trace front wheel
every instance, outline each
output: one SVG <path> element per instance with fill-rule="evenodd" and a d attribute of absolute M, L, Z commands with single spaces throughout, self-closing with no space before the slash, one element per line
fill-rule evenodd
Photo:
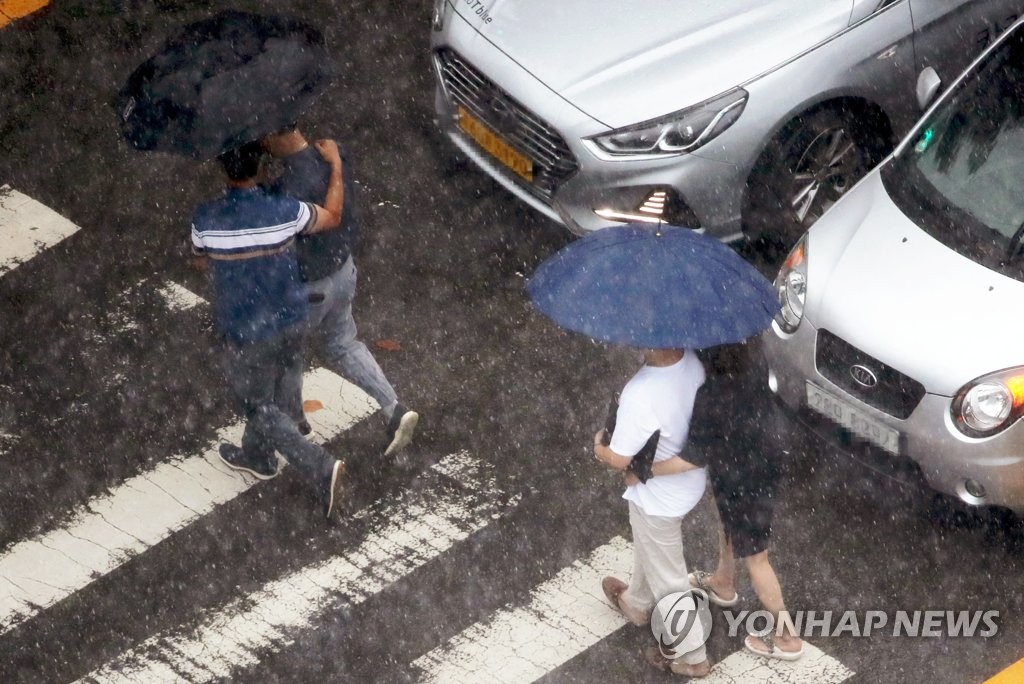
<path fill-rule="evenodd" d="M 889 143 L 886 135 L 868 123 L 859 121 L 856 112 L 827 107 L 797 119 L 769 144 L 750 176 L 744 210 L 744 227 L 749 239 L 777 255 L 784 255 L 804 232 L 883 157 Z"/>

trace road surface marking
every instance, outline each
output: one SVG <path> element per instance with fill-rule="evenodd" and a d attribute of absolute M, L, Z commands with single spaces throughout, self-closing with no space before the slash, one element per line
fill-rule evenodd
<path fill-rule="evenodd" d="M 168 308 L 174 311 L 185 311 L 207 305 L 207 301 L 184 287 L 172 281 L 165 281 L 163 285 L 158 288 L 158 292 L 164 299 Z"/>
<path fill-rule="evenodd" d="M 223 440 L 239 444 L 245 423 L 240 420 L 222 429 L 200 454 L 176 457 L 124 482 L 108 494 L 95 497 L 75 511 L 68 525 L 14 545 L 0 557 L 0 635 L 78 590 L 226 502 L 248 490 L 259 481 L 226 467 L 219 459 L 218 446 Z M 318 399 L 326 408 L 307 415 L 319 441 L 326 442 L 374 412 L 378 405 L 362 390 L 325 369 L 317 369 L 304 376 L 304 395 Z"/>
<path fill-rule="evenodd" d="M 42 204 L 4 184 L 0 189 L 0 277 L 24 263 L 78 231 L 79 227 L 73 223 Z M 0 5 L 1 12 L 4 5 Z"/>
<path fill-rule="evenodd" d="M 633 565 L 632 545 L 620 536 L 596 549 L 584 559 L 577 561 L 534 589 L 526 606 L 501 610 L 489 618 L 468 628 L 444 645 L 415 660 L 413 666 L 422 670 L 422 682 L 532 682 L 586 650 L 626 624 L 624 618 L 608 604 L 601 589 L 601 579 L 608 574 L 628 578 Z"/>
<path fill-rule="evenodd" d="M 35 12 L 49 4 L 49 0 L 0 0 L 0 29 L 16 20 Z"/>
<path fill-rule="evenodd" d="M 255 593 L 237 599 L 209 616 L 199 627 L 186 634 L 184 628 L 153 637 L 82 679 L 86 682 L 147 682 L 180 681 L 201 682 L 238 677 L 237 669 L 255 666 L 263 654 L 282 650 L 299 640 L 316 618 L 329 610 L 360 604 L 486 526 L 518 502 L 518 498 L 498 491 L 483 464 L 463 452 L 449 456 L 434 466 L 431 480 L 414 492 L 382 498 L 355 516 L 369 521 L 372 532 L 354 550 L 307 567 L 265 585 Z M 442 479 L 451 477 L 459 486 Z"/>
<path fill-rule="evenodd" d="M 805 641 L 804 654 L 798 661 L 787 662 L 758 656 L 745 650 L 737 651 L 713 666 L 710 676 L 700 679 L 701 684 L 836 684 L 851 678 L 855 673 L 836 659 L 824 653 L 820 649 Z"/>
<path fill-rule="evenodd" d="M 1024 681 L 1024 660 L 1021 660 L 1002 671 L 984 682 L 984 684 L 1018 684 Z"/>
<path fill-rule="evenodd" d="M 600 587 L 602 578 L 608 574 L 627 579 L 632 571 L 632 547 L 624 538 L 618 537 L 534 588 L 526 606 L 504 609 L 460 633 L 441 646 L 413 661 L 412 665 L 421 671 L 420 681 L 451 683 L 515 682 L 519 683 L 535 681 L 591 647 L 626 624 L 625 619 L 609 605 Z M 711 684 L 741 684 L 766 682 L 788 682 L 792 684 L 835 684 L 854 674 L 839 662 L 807 643 L 804 657 L 793 663 L 760 658 L 743 651 L 734 653 L 715 666 L 710 676 L 700 681 Z M 637 656 L 637 668 L 650 667 Z"/>

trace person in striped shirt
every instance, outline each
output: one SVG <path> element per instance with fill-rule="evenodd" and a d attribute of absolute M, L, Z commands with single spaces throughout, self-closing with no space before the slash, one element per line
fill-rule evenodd
<path fill-rule="evenodd" d="M 315 145 L 332 169 L 323 206 L 268 194 L 257 183 L 263 151 L 257 141 L 225 152 L 218 158 L 227 177 L 227 191 L 220 197 L 202 204 L 194 212 L 191 233 L 193 253 L 207 264 L 212 275 L 215 326 L 223 341 L 222 361 L 226 376 L 246 421 L 241 447 L 227 443 L 220 445 L 220 456 L 226 465 L 264 480 L 278 475 L 277 450 L 313 485 L 326 517 L 331 515 L 339 501 L 345 462 L 330 455 L 326 450 L 302 436 L 294 418 L 281 408 L 300 389 L 303 366 L 302 344 L 308 304 L 306 290 L 300 279 L 294 243 L 296 237 L 338 227 L 343 199 L 341 159 L 335 143 L 321 140 Z"/>

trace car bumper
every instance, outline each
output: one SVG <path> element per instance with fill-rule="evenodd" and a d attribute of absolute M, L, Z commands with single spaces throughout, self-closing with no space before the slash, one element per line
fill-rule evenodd
<path fill-rule="evenodd" d="M 794 334 L 788 336 L 775 326 L 763 334 L 769 386 L 781 401 L 793 411 L 835 428 L 824 433 L 845 446 L 850 436 L 847 432 L 808 407 L 806 386 L 809 381 L 831 393 L 875 421 L 900 432 L 901 438 L 901 456 L 891 455 L 878 449 L 871 449 L 877 455 L 884 452 L 894 470 L 899 470 L 903 456 L 913 462 L 928 485 L 937 491 L 957 498 L 971 505 L 1004 507 L 1024 516 L 1024 425 L 1018 423 L 999 434 L 985 439 L 975 439 L 964 436 L 954 426 L 950 417 L 951 397 L 927 393 L 906 420 L 901 420 L 868 405 L 848 393 L 818 372 L 815 362 L 816 329 L 806 318 Z M 984 492 L 983 496 L 972 495 L 980 486 Z"/>
<path fill-rule="evenodd" d="M 437 82 L 435 104 L 437 125 L 466 156 L 517 197 L 578 235 L 626 222 L 630 218 L 608 219 L 595 212 L 605 210 L 627 215 L 635 214 L 654 193 L 667 190 L 673 200 L 671 222 L 703 230 L 723 240 L 733 240 L 742 236 L 740 217 L 746 173 L 738 165 L 693 154 L 648 160 L 614 160 L 601 158 L 588 147 L 584 139 L 609 130 L 553 93 L 501 54 L 477 42 L 473 44 L 474 62 L 470 65 L 458 51 L 459 40 L 448 43 L 435 42 L 434 65 Z M 488 93 L 500 91 L 499 99 L 513 102 L 558 135 L 568 150 L 576 167 L 570 175 L 559 180 L 549 193 L 541 193 L 485 149 L 459 126 L 458 104 L 445 84 L 444 65 L 449 63 L 439 55 L 450 50 L 487 82 Z"/>

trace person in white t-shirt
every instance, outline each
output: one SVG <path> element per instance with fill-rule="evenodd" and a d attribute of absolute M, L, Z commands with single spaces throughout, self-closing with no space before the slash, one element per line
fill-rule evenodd
<path fill-rule="evenodd" d="M 624 387 L 620 397 L 614 430 L 608 445 L 604 445 L 604 429 L 595 435 L 594 456 L 609 467 L 623 472 L 628 486 L 623 496 L 629 503 L 629 513 L 634 545 L 634 568 L 629 584 L 615 577 L 605 577 L 601 585 L 610 602 L 636 625 L 648 624 L 653 609 L 659 600 L 670 593 L 688 591 L 690 586 L 684 557 L 681 520 L 702 498 L 706 484 L 705 468 L 695 467 L 685 472 L 649 478 L 644 484 L 627 471 L 634 456 L 642 450 L 655 431 L 661 431 L 653 462 L 663 461 L 678 455 L 685 457 L 685 446 L 696 393 L 705 380 L 704 370 L 694 350 L 644 350 L 645 364 Z M 692 677 L 705 676 L 712 667 L 703 646 L 681 656 L 671 664 L 674 672 Z"/>

